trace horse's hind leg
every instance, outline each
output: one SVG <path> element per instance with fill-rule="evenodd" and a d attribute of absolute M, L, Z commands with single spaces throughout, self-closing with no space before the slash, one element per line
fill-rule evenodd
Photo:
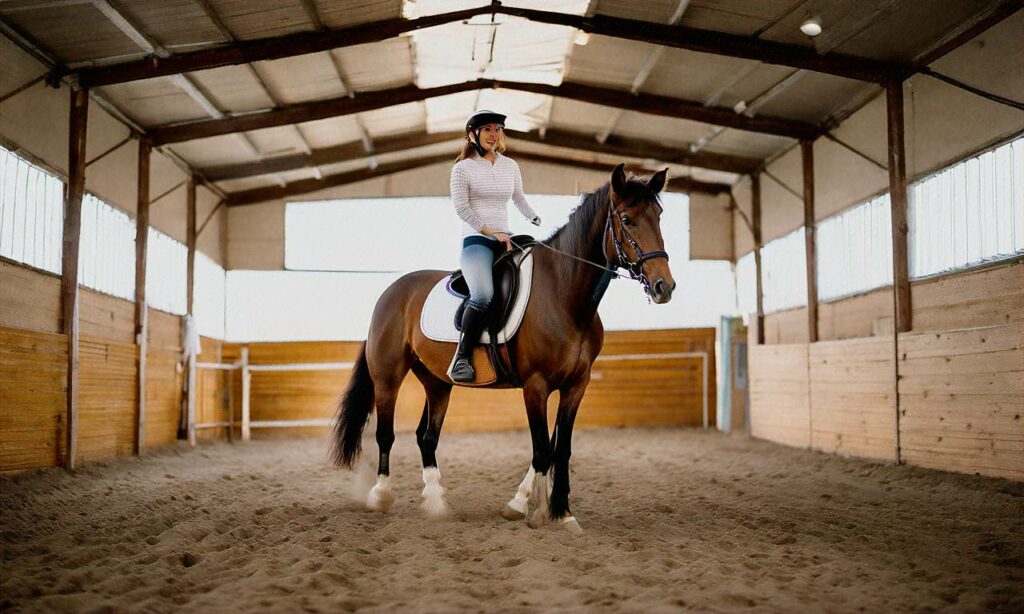
<path fill-rule="evenodd" d="M 440 472 L 437 465 L 436 452 L 451 393 L 452 385 L 434 376 L 421 363 L 414 363 L 413 370 L 424 387 L 427 396 L 421 420 L 416 432 L 422 459 L 424 488 L 422 492 L 423 509 L 430 518 L 444 518 L 447 514 L 447 506 L 444 499 L 444 489 L 440 484 Z"/>
<path fill-rule="evenodd" d="M 409 368 L 407 364 L 400 364 L 392 367 L 392 372 L 387 373 L 382 377 L 375 375 L 375 397 L 377 417 L 376 440 L 379 450 L 379 460 L 377 481 L 367 497 L 367 507 L 373 510 L 386 512 L 395 500 L 390 481 L 390 453 L 394 440 L 394 413 L 399 388 Z"/>

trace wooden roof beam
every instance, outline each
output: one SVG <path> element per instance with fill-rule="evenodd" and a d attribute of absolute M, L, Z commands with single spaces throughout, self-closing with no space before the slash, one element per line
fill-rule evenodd
<path fill-rule="evenodd" d="M 283 186 L 270 186 L 229 193 L 224 201 L 227 206 L 232 207 L 244 206 L 305 195 L 328 188 L 346 185 L 452 160 L 451 154 L 440 154 L 380 165 L 375 168 L 367 168 L 326 176 L 321 179 L 305 179 L 289 183 Z M 575 160 L 548 155 L 524 152 L 517 152 L 515 157 L 519 159 L 610 173 L 617 165 Z M 668 188 L 675 191 L 698 192 L 714 195 L 731 192 L 730 185 L 699 181 L 688 177 L 679 177 L 669 179 Z M 654 174 L 655 170 L 627 165 L 631 170 Z"/>
<path fill-rule="evenodd" d="M 538 10 L 497 5 L 493 10 L 497 13 L 521 17 L 536 22 L 568 26 L 593 34 L 626 39 L 717 55 L 740 58 L 813 71 L 858 80 L 879 83 L 888 83 L 904 71 L 903 65 L 861 57 L 832 53 L 819 55 L 813 47 L 767 41 L 755 38 L 709 30 L 601 15 L 588 17 Z"/>
<path fill-rule="evenodd" d="M 528 160 L 548 164 L 567 166 L 588 170 L 611 173 L 618 165 L 606 163 L 576 160 L 543 154 L 519 151 L 513 156 L 518 160 Z M 731 185 L 696 180 L 689 177 L 677 177 L 668 179 L 668 188 L 674 191 L 707 193 L 713 195 L 731 192 Z M 652 174 L 661 169 L 650 169 L 636 165 L 626 164 L 627 170 L 644 174 Z"/>
<path fill-rule="evenodd" d="M 243 41 L 188 53 L 175 54 L 167 58 L 153 57 L 103 66 L 73 70 L 65 70 L 63 74 L 77 73 L 79 83 L 91 87 L 121 83 L 219 67 L 285 58 L 385 40 L 413 31 L 468 19 L 474 16 L 494 12 L 490 6 L 484 6 L 471 9 L 446 13 L 410 20 L 399 18 L 359 24 L 340 29 L 298 33 L 277 37 Z"/>
<path fill-rule="evenodd" d="M 820 55 L 811 47 L 766 41 L 755 38 L 701 29 L 600 15 L 584 16 L 506 6 L 494 3 L 471 9 L 412 19 L 391 19 L 355 25 L 340 29 L 298 33 L 284 36 L 253 40 L 162 58 L 153 57 L 104 66 L 64 72 L 76 73 L 83 85 L 93 87 L 232 65 L 284 58 L 384 40 L 415 30 L 466 20 L 479 15 L 495 13 L 519 17 L 536 22 L 567 26 L 590 33 L 712 54 L 753 60 L 815 71 L 870 82 L 885 83 L 905 71 L 901 65 L 860 57 L 831 53 Z"/>
<path fill-rule="evenodd" d="M 480 79 L 476 81 L 424 89 L 412 85 L 325 100 L 300 103 L 262 112 L 234 116 L 222 119 L 200 121 L 154 127 L 148 131 L 155 146 L 232 133 L 306 122 L 373 110 L 458 93 L 488 88 L 498 88 L 535 93 L 639 112 L 695 121 L 742 130 L 800 139 L 813 139 L 819 135 L 819 129 L 811 123 L 765 116 L 750 117 L 722 107 L 707 107 L 698 102 L 648 94 L 638 94 L 569 82 L 557 86 L 553 85 Z"/>
<path fill-rule="evenodd" d="M 745 175 L 761 167 L 763 160 L 738 156 L 705 152 L 691 154 L 684 149 L 675 149 L 649 141 L 613 137 L 603 145 L 587 134 L 548 128 L 542 138 L 538 132 L 505 131 L 513 140 L 630 158 L 652 159 L 671 164 L 679 164 Z M 331 147 L 313 150 L 309 153 L 274 157 L 252 162 L 197 168 L 208 181 L 219 181 L 264 175 L 363 159 L 368 155 L 361 141 L 354 141 Z M 421 132 L 381 138 L 376 141 L 374 154 L 392 153 L 459 139 L 463 136 L 461 130 L 430 134 Z"/>
<path fill-rule="evenodd" d="M 651 159 L 666 163 L 684 165 L 739 174 L 748 174 L 760 168 L 763 164 L 763 160 L 756 158 L 706 152 L 691 153 L 685 149 L 676 149 L 651 141 L 611 135 L 603 144 L 590 135 L 547 127 L 542 137 L 538 132 L 505 131 L 509 136 L 515 140 L 625 157 Z"/>
<path fill-rule="evenodd" d="M 229 117 L 221 120 L 205 120 L 153 127 L 148 131 L 156 146 L 239 132 L 308 122 L 421 101 L 430 98 L 480 89 L 481 85 L 477 82 L 466 82 L 453 85 L 422 89 L 413 85 L 362 93 L 351 97 L 347 95 L 336 98 L 289 105 L 265 111 Z"/>
<path fill-rule="evenodd" d="M 228 193 L 224 203 L 230 207 L 250 205 L 312 193 L 323 189 L 345 185 L 422 167 L 441 162 L 452 161 L 454 156 L 447 153 L 380 165 L 375 168 L 366 168 L 353 171 L 325 176 L 321 179 L 306 179 L 288 183 L 283 186 L 270 186 L 236 192 Z"/>
<path fill-rule="evenodd" d="M 375 141 L 373 152 L 367 152 L 362 140 L 325 148 L 313 150 L 309 153 L 274 157 L 252 162 L 201 168 L 200 172 L 210 181 L 219 181 L 263 175 L 365 159 L 369 156 L 397 152 L 462 138 L 462 133 L 458 131 L 433 134 L 417 133 L 380 138 Z M 450 157 L 454 160 L 454 150 Z"/>

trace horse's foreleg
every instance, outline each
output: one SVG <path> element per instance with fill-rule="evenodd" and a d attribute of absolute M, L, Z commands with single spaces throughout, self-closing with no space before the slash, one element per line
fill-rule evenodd
<path fill-rule="evenodd" d="M 551 516 L 573 532 L 581 532 L 579 525 L 571 513 L 568 498 L 570 490 L 569 479 L 569 462 L 571 455 L 571 443 L 574 423 L 578 408 L 589 381 L 589 374 L 574 383 L 560 390 L 560 398 L 553 442 L 553 484 L 550 503 Z"/>
<path fill-rule="evenodd" d="M 530 496 L 535 478 L 536 472 L 532 465 L 531 466 L 520 484 L 514 497 L 506 505 L 502 513 L 503 517 L 508 520 L 520 520 L 526 517 L 528 510 Z"/>
<path fill-rule="evenodd" d="M 547 425 L 547 400 L 550 395 L 550 389 L 542 377 L 537 376 L 529 379 L 524 386 L 524 398 L 531 435 L 533 450 L 532 470 L 536 473 L 533 482 L 533 491 L 530 497 L 538 507 L 528 523 L 531 528 L 537 528 L 550 522 L 550 511 L 548 501 L 548 473 L 551 463 L 551 450 Z"/>
<path fill-rule="evenodd" d="M 422 417 L 416 433 L 422 459 L 424 487 L 422 493 L 422 506 L 429 518 L 442 518 L 447 516 L 448 509 L 444 499 L 444 489 L 440 483 L 440 474 L 436 459 L 436 451 L 451 392 L 451 385 L 440 380 L 421 367 L 414 365 L 413 369 L 423 385 L 427 396 Z"/>

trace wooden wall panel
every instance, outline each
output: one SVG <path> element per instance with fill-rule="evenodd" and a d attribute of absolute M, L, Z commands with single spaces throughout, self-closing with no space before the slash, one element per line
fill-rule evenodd
<path fill-rule="evenodd" d="M 702 365 L 700 357 L 631 360 L 601 360 L 594 366 L 594 377 L 582 404 L 578 419 L 579 426 L 674 425 L 698 425 L 702 423 Z M 253 420 L 331 418 L 351 372 L 344 371 L 254 372 L 252 377 L 251 408 Z M 521 390 L 479 390 L 455 388 L 445 422 L 445 432 L 525 429 L 527 425 Z M 623 331 L 608 332 L 602 356 L 696 352 L 701 351 L 708 353 L 709 413 L 713 422 L 715 402 L 715 329 L 693 329 L 689 330 Z M 358 357 L 360 342 L 324 342 L 320 343 L 262 343 L 249 345 L 250 364 L 272 364 L 318 362 L 352 362 Z M 401 388 L 396 409 L 396 431 L 410 431 L 416 428 L 424 403 L 424 394 L 416 378 L 410 374 Z M 254 438 L 292 437 L 307 435 L 324 436 L 327 429 L 253 429 Z M 241 389 L 237 376 L 232 383 L 232 402 L 236 416 L 240 416 Z M 223 360 L 228 363 L 239 356 L 240 345 L 224 343 Z M 558 396 L 553 395 L 549 405 L 549 416 L 553 420 Z"/>
<path fill-rule="evenodd" d="M 899 340 L 900 400 L 900 432 L 902 455 L 907 463 L 941 469 L 1024 480 L 1024 325 L 1017 322 L 1008 325 L 934 333 L 901 333 Z"/>
<path fill-rule="evenodd" d="M 1024 264 L 1015 262 L 1011 264 L 985 270 L 971 271 L 915 282 L 912 286 L 913 332 L 949 330 L 988 326 L 1024 320 Z"/>
<path fill-rule="evenodd" d="M 5 260 L 0 260 L 0 302 L 0 326 L 59 334 L 62 315 L 60 299 L 61 285 L 60 276 Z"/>
<path fill-rule="evenodd" d="M 58 466 L 62 459 L 64 440 L 64 419 L 66 404 L 67 344 L 66 335 L 0 327 L 0 472 Z"/>
<path fill-rule="evenodd" d="M 136 418 L 137 406 L 137 347 L 133 344 L 118 343 L 110 340 L 82 335 L 80 339 L 79 406 L 78 457 L 84 461 L 101 459 L 113 456 L 129 455 L 133 454 L 137 422 Z"/>
<path fill-rule="evenodd" d="M 765 335 L 765 344 L 795 344 L 808 342 L 807 307 L 801 307 L 767 314 L 764 319 Z"/>
<path fill-rule="evenodd" d="M 896 391 L 894 355 L 891 337 L 882 338 L 821 342 L 809 345 L 811 447 L 824 451 L 855 456 L 896 461 Z"/>
<path fill-rule="evenodd" d="M 205 370 L 197 370 L 196 424 L 223 422 L 229 421 L 228 391 L 232 378 L 237 376 L 237 372 Z M 223 341 L 201 336 L 201 353 L 198 357 L 198 362 L 223 362 Z M 197 437 L 202 440 L 218 440 L 225 439 L 228 433 L 226 428 L 199 429 Z"/>
<path fill-rule="evenodd" d="M 751 434 L 756 437 L 798 447 L 808 447 L 811 443 L 810 405 L 808 379 L 808 344 L 803 344 L 749 346 L 749 369 Z"/>
<path fill-rule="evenodd" d="M 147 317 L 149 332 L 148 339 L 149 347 L 181 352 L 182 348 L 181 341 L 181 316 L 149 308 Z"/>
<path fill-rule="evenodd" d="M 133 302 L 82 287 L 80 297 L 80 318 L 81 336 L 91 337 L 130 344 L 134 344 L 134 306 Z"/>
<path fill-rule="evenodd" d="M 951 330 L 993 325 L 1024 320 L 1024 263 L 1013 261 L 1007 264 L 979 268 L 911 282 L 914 332 Z M 888 286 L 855 296 L 819 304 L 819 335 L 821 340 L 847 339 L 891 335 L 893 330 L 892 313 L 892 287 Z M 770 313 L 765 316 L 765 342 L 769 344 L 806 342 L 806 307 Z"/>
<path fill-rule="evenodd" d="M 146 445 L 147 449 L 172 443 L 177 440 L 177 432 L 181 413 L 183 374 L 181 370 L 181 317 L 150 308 L 148 312 L 148 341 L 146 387 Z"/>
<path fill-rule="evenodd" d="M 893 308 L 891 287 L 886 287 L 863 294 L 830 302 L 819 303 L 819 339 L 823 341 L 861 338 L 885 335 L 891 337 L 893 330 L 892 312 Z"/>
<path fill-rule="evenodd" d="M 146 388 L 146 448 L 151 449 L 158 446 L 172 443 L 176 440 L 181 410 L 183 376 L 177 369 L 180 362 L 180 352 L 149 348 L 147 355 Z"/>

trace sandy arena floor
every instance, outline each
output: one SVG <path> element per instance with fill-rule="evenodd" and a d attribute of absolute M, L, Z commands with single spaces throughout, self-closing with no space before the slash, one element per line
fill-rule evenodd
<path fill-rule="evenodd" d="M 536 531 L 498 515 L 520 480 L 530 458 L 527 432 L 442 435 L 439 457 L 453 517 L 446 522 L 426 522 L 418 506 L 421 484 L 418 452 L 411 434 L 400 435 L 391 460 L 399 500 L 386 516 L 365 511 L 349 496 L 354 475 L 327 467 L 322 442 L 308 440 L 209 445 L 90 465 L 73 476 L 56 469 L 2 480 L 2 611 L 102 612 L 495 611 L 760 611 L 795 612 L 1024 611 L 1024 487 L 1009 482 L 849 460 L 695 430 L 627 430 L 576 431 L 572 503 L 585 532 L 581 537 L 552 527 Z"/>

